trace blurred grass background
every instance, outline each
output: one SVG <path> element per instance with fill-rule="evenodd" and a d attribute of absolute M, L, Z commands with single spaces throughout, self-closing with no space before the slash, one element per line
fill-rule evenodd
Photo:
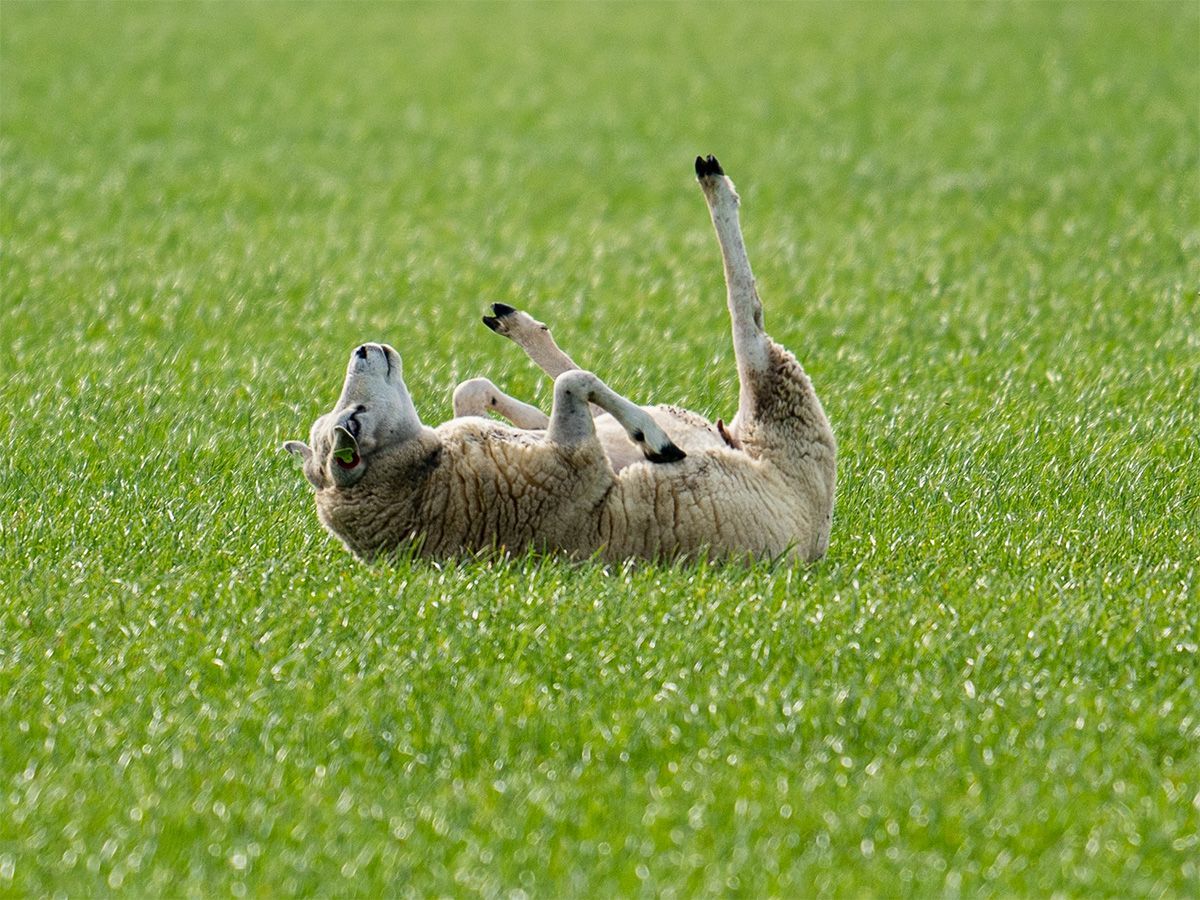
<path fill-rule="evenodd" d="M 1194 3 L 628 5 L 4 4 L 0 12 L 0 580 L 0 892 L 589 894 L 1194 893 L 1200 888 L 1197 664 L 1200 393 L 1200 16 Z M 690 160 L 712 151 L 735 179 L 770 330 L 804 360 L 837 430 L 842 456 L 831 556 L 815 568 L 606 568 L 535 559 L 361 567 L 318 529 L 306 484 L 279 447 L 333 402 L 347 351 L 364 339 L 388 340 L 405 355 L 406 378 L 427 423 L 448 418 L 453 384 L 479 373 L 548 407 L 549 382 L 477 322 L 487 302 L 503 300 L 550 321 L 562 346 L 634 400 L 678 402 L 728 420 L 737 399 L 719 261 Z"/>

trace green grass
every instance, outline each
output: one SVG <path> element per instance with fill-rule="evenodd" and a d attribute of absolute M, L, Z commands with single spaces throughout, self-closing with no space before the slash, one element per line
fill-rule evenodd
<path fill-rule="evenodd" d="M 1200 15 L 1195 4 L 637 6 L 3 5 L 0 9 L 0 895 L 177 894 L 789 895 L 936 894 L 1196 895 L 1200 890 Z M 544 559 L 361 566 L 319 529 L 306 483 L 280 445 L 333 403 L 347 351 L 366 338 L 394 343 L 425 421 L 446 419 L 454 383 L 479 373 L 547 407 L 550 384 L 477 321 L 487 302 L 503 299 L 551 321 L 561 344 L 623 393 L 729 417 L 737 400 L 718 253 L 690 165 L 698 152 L 718 154 L 741 188 L 746 235 L 773 333 L 805 361 L 840 437 L 840 489 L 830 556 L 816 567 L 604 567 Z"/>

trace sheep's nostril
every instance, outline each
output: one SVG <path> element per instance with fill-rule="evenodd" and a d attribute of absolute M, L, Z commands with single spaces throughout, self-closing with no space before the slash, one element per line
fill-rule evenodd
<path fill-rule="evenodd" d="M 368 348 L 366 344 L 359 346 L 355 352 L 356 356 L 361 359 L 366 359 L 368 355 Z"/>

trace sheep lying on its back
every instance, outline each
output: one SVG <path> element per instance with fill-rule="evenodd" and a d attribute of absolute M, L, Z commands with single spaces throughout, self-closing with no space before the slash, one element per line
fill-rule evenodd
<path fill-rule="evenodd" d="M 482 550 L 535 548 L 614 559 L 695 556 L 794 556 L 811 561 L 827 550 L 833 509 L 836 449 L 832 432 L 810 382 L 793 356 L 767 336 L 737 218 L 737 196 L 715 159 L 697 159 L 697 174 L 707 200 L 724 259 L 740 387 L 739 408 L 731 427 L 673 407 L 640 408 L 611 390 L 593 374 L 578 369 L 555 345 L 546 328 L 525 314 L 498 304 L 488 326 L 514 339 L 556 379 L 551 416 L 502 394 L 482 378 L 461 386 L 455 397 L 456 413 L 495 410 L 522 427 L 464 414 L 434 429 L 421 424 L 403 380 L 399 355 L 387 345 L 363 344 L 352 353 L 339 403 L 313 426 L 309 445 L 291 441 L 285 446 L 302 457 L 305 474 L 316 489 L 319 519 L 356 554 L 368 559 L 412 543 L 422 554 L 443 557 Z"/>

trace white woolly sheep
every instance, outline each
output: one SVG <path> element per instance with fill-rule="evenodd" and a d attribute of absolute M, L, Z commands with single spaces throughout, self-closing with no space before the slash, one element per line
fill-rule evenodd
<path fill-rule="evenodd" d="M 828 550 L 834 500 L 836 444 L 829 423 L 809 379 L 792 354 L 768 337 L 738 220 L 738 196 L 714 157 L 696 159 L 696 172 L 714 224 L 723 258 L 740 391 L 738 411 L 730 426 L 672 406 L 639 407 L 611 390 L 594 374 L 578 369 L 541 324 L 526 314 L 497 303 L 484 322 L 516 343 L 556 381 L 551 416 L 500 392 L 486 378 L 467 381 L 455 391 L 455 418 L 433 429 L 421 424 L 402 377 L 400 356 L 389 346 L 369 342 L 354 350 L 336 407 L 313 424 L 309 445 L 291 440 L 284 447 L 302 457 L 305 476 L 315 486 L 319 520 L 355 554 L 368 560 L 410 545 L 423 555 L 442 557 L 493 550 L 520 551 L 529 547 L 581 557 L 668 559 L 682 557 L 793 557 L 814 561 Z M 488 409 L 507 417 L 516 427 L 483 417 Z"/>

